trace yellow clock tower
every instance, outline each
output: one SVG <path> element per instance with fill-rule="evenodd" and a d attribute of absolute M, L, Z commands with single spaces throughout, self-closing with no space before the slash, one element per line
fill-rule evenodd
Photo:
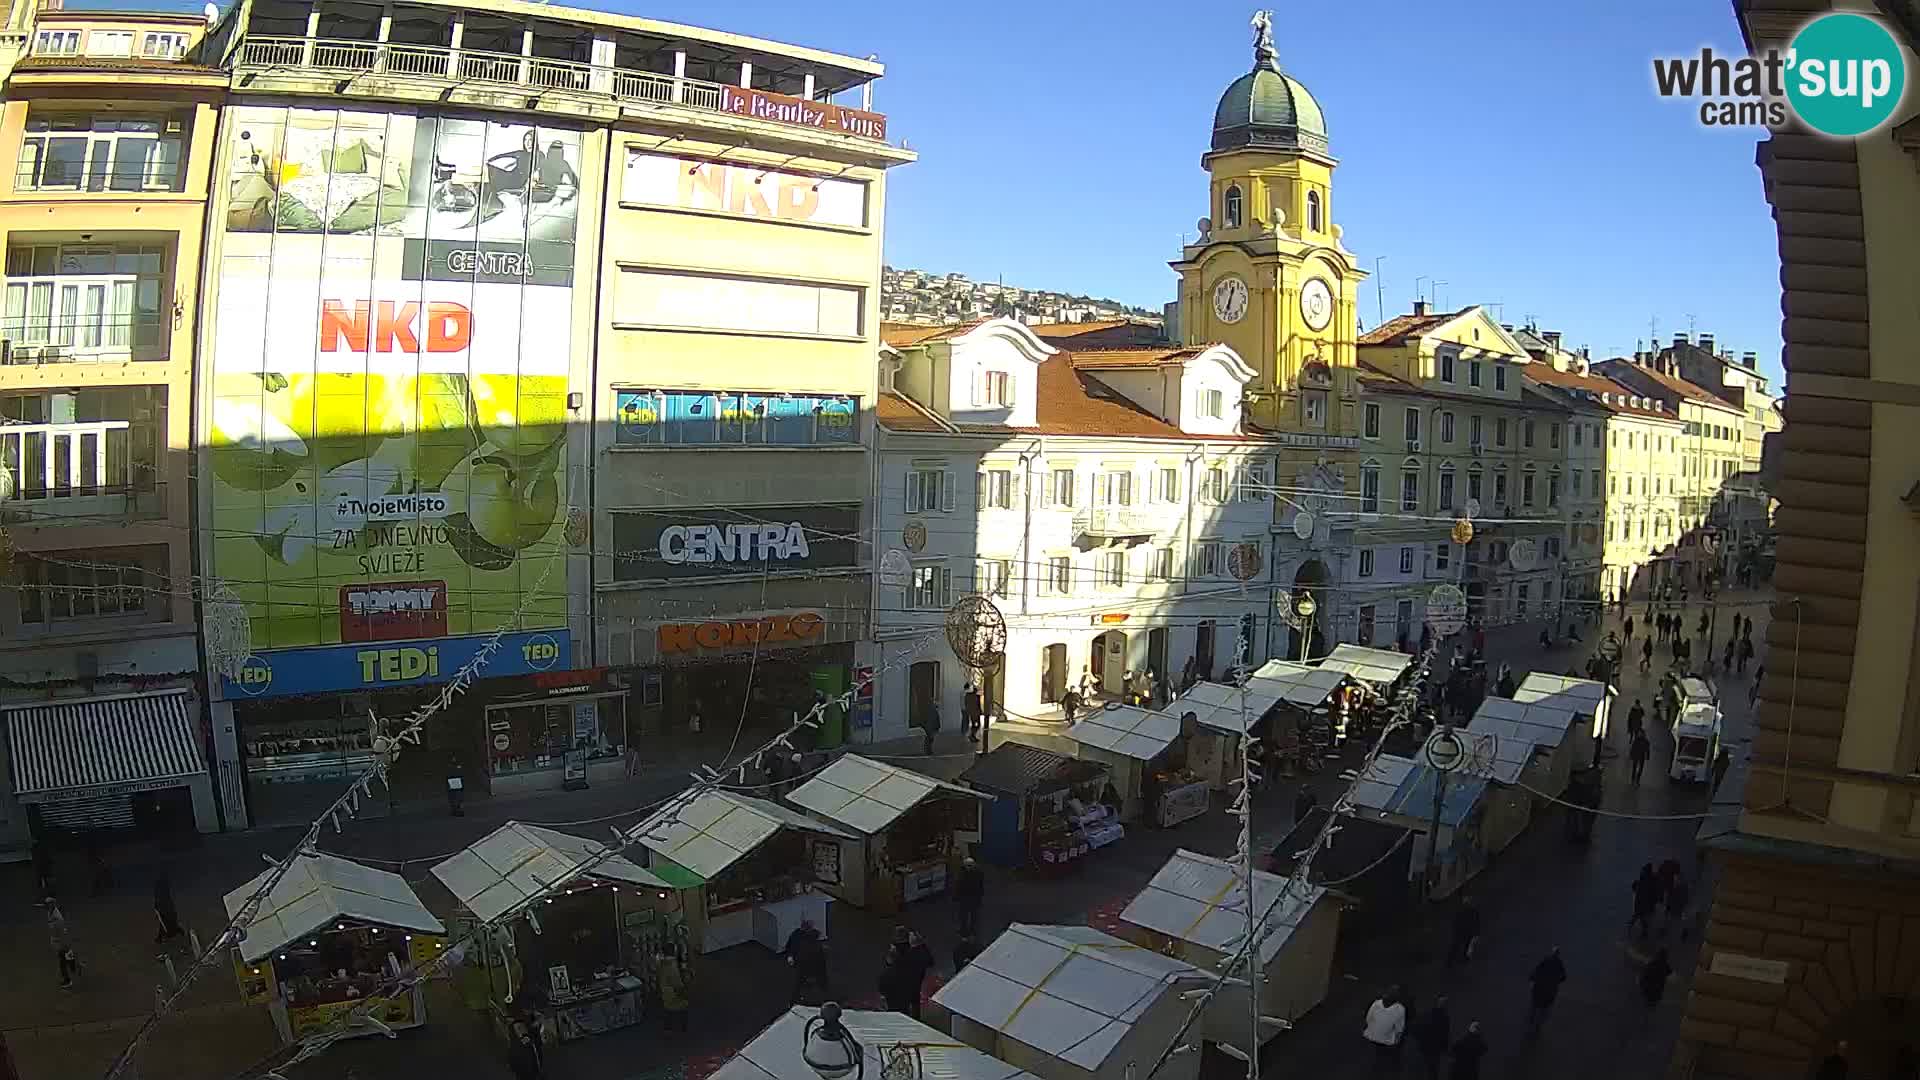
<path fill-rule="evenodd" d="M 1209 214 L 1201 219 L 1200 236 L 1172 265 L 1181 275 L 1179 328 L 1186 344 L 1227 343 L 1259 373 L 1248 389 L 1252 422 L 1270 430 L 1337 436 L 1356 435 L 1352 408 L 1356 354 L 1356 295 L 1366 274 L 1341 243 L 1341 228 L 1331 220 L 1331 177 L 1333 168 L 1322 111 L 1303 85 L 1280 69 L 1271 35 L 1271 12 L 1254 14 L 1254 67 L 1228 87 L 1216 108 L 1210 150 L 1201 160 L 1210 177 Z"/>

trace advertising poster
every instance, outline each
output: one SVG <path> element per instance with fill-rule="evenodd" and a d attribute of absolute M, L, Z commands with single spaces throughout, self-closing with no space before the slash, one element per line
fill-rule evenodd
<path fill-rule="evenodd" d="M 227 695 L 239 699 L 449 681 L 496 628 L 522 613 L 486 677 L 569 667 L 566 625 L 567 399 L 581 140 L 578 131 L 421 113 L 246 106 L 229 112 L 227 197 L 211 385 L 212 574 L 240 596 L 251 614 L 254 656 Z"/>

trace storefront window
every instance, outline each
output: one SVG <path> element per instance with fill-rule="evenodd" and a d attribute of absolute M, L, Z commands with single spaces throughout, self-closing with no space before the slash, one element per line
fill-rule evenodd
<path fill-rule="evenodd" d="M 616 696 L 579 700 L 553 699 L 489 707 L 487 714 L 488 770 L 496 776 L 563 767 L 570 749 L 584 750 L 587 761 L 620 757 L 625 751 L 625 719 L 623 698 Z"/>

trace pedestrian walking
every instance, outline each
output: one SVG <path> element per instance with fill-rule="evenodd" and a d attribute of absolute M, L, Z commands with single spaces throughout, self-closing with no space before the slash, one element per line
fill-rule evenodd
<path fill-rule="evenodd" d="M 1098 688 L 1098 684 L 1091 673 L 1090 666 L 1083 666 L 1083 671 L 1079 683 L 1080 694 L 1083 704 L 1087 704 L 1093 701 Z"/>
<path fill-rule="evenodd" d="M 954 972 L 956 976 L 981 953 L 982 949 L 976 936 L 971 933 L 963 933 L 954 948 L 953 953 Z"/>
<path fill-rule="evenodd" d="M 954 888 L 954 896 L 958 913 L 959 931 L 963 936 L 977 933 L 979 914 L 984 898 L 984 873 L 972 856 L 964 857 Z"/>
<path fill-rule="evenodd" d="M 1517 685 L 1510 669 L 1503 670 L 1496 687 L 1497 693 L 1504 698 L 1511 699 L 1517 690 Z"/>
<path fill-rule="evenodd" d="M 1696 634 L 1703 638 L 1707 635 L 1710 623 L 1710 617 L 1708 611 L 1703 611 L 1700 616 L 1697 627 Z"/>
<path fill-rule="evenodd" d="M 1755 705 L 1766 670 L 1764 662 L 1756 667 L 1755 674 L 1749 689 L 1749 708 L 1752 709 Z"/>
<path fill-rule="evenodd" d="M 630 740 L 626 747 L 624 755 L 624 769 L 626 778 L 632 778 L 639 774 L 642 768 L 642 757 L 640 748 L 637 742 Z"/>
<path fill-rule="evenodd" d="M 1631 782 L 1637 786 L 1641 781 L 1643 773 L 1651 752 L 1650 742 L 1643 729 L 1632 734 L 1629 751 Z"/>
<path fill-rule="evenodd" d="M 1561 987 L 1568 977 L 1559 946 L 1555 946 L 1534 968 L 1529 976 L 1532 987 L 1527 1026 L 1529 1034 L 1535 1034 L 1540 1030 L 1549 1014 Z"/>
<path fill-rule="evenodd" d="M 543 1074 L 541 1054 L 531 1035 L 528 1025 L 522 1020 L 517 1019 L 512 1022 L 509 1035 L 508 1066 L 515 1080 L 540 1080 Z"/>
<path fill-rule="evenodd" d="M 1690 900 L 1690 888 L 1683 874 L 1676 873 L 1667 883 L 1664 900 L 1668 928 L 1678 928 L 1680 940 L 1685 941 L 1688 934 L 1683 923 Z"/>
<path fill-rule="evenodd" d="M 1848 1080 L 1850 1067 L 1849 1056 L 1849 1043 L 1845 1040 L 1840 1040 L 1832 1053 L 1823 1060 L 1815 1075 L 1815 1080 Z"/>
<path fill-rule="evenodd" d="M 979 727 L 982 712 L 978 692 L 972 684 L 968 682 L 963 689 L 962 713 L 964 737 L 971 743 L 975 740 Z"/>
<path fill-rule="evenodd" d="M 1666 984 L 1673 971 L 1667 947 L 1663 946 L 1656 950 L 1653 956 L 1642 969 L 1639 979 L 1639 986 L 1644 1000 L 1649 1008 L 1656 1007 L 1663 996 Z"/>
<path fill-rule="evenodd" d="M 75 976 L 79 973 L 81 966 L 72 944 L 71 932 L 66 919 L 57 902 L 50 895 L 44 902 L 50 944 L 56 956 L 60 978 L 60 989 L 72 989 Z"/>
<path fill-rule="evenodd" d="M 1737 670 L 1739 674 L 1744 675 L 1747 665 L 1754 657 L 1755 651 L 1750 638 L 1743 637 L 1740 640 L 1737 652 Z"/>
<path fill-rule="evenodd" d="M 785 944 L 785 956 L 794 973 L 792 1004 L 811 1003 L 804 1000 L 803 993 L 810 988 L 818 991 L 818 1002 L 824 1002 L 831 999 L 832 994 L 828 979 L 827 958 L 821 935 L 810 918 L 803 918 L 800 924 L 789 936 Z"/>
<path fill-rule="evenodd" d="M 1743 616 L 1742 631 L 1742 638 L 1750 638 L 1753 631 L 1753 621 L 1750 616 Z"/>
<path fill-rule="evenodd" d="M 663 947 L 656 955 L 655 970 L 657 991 L 663 1013 L 664 1030 L 687 1033 L 690 1003 L 687 992 L 687 976 L 683 965 L 675 953 Z"/>
<path fill-rule="evenodd" d="M 1735 638 L 1729 637 L 1726 643 L 1723 653 L 1722 668 L 1730 673 L 1734 668 L 1737 644 Z"/>
<path fill-rule="evenodd" d="M 1635 622 L 1631 615 L 1625 621 L 1623 626 L 1624 634 L 1624 640 L 1630 644 L 1634 633 Z"/>
<path fill-rule="evenodd" d="M 1650 669 L 1654 651 L 1654 642 L 1652 638 L 1645 638 L 1642 644 L 1642 657 L 1639 667 L 1641 673 L 1647 673 Z"/>
<path fill-rule="evenodd" d="M 155 877 L 153 892 L 154 900 L 153 905 L 158 924 L 154 943 L 159 944 L 180 936 L 182 932 L 168 874 L 164 870 Z"/>
<path fill-rule="evenodd" d="M 1488 1046 L 1481 1032 L 1481 1024 L 1477 1021 L 1471 1021 L 1467 1027 L 1466 1033 L 1452 1047 L 1449 1080 L 1481 1080 L 1481 1063 L 1488 1051 Z"/>
<path fill-rule="evenodd" d="M 1727 748 L 1723 746 L 1717 752 L 1711 768 L 1712 772 L 1710 795 L 1717 795 L 1718 790 L 1730 767 L 1730 754 Z"/>
<path fill-rule="evenodd" d="M 1363 1039 L 1374 1048 L 1375 1073 L 1381 1075 L 1392 1075 L 1399 1072 L 1400 1048 L 1406 1027 L 1406 1009 L 1400 998 L 1400 988 L 1396 985 L 1374 1001 L 1368 1009 L 1363 1029 Z"/>
<path fill-rule="evenodd" d="M 941 728 L 941 717 L 938 703 L 932 703 L 929 707 L 923 728 L 923 755 L 932 756 L 934 752 L 935 737 Z"/>
<path fill-rule="evenodd" d="M 1632 886 L 1633 900 L 1633 912 L 1628 925 L 1630 932 L 1637 924 L 1640 936 L 1644 939 L 1651 930 L 1651 920 L 1664 898 L 1665 890 L 1659 878 L 1653 875 L 1650 865 L 1644 867 Z"/>
<path fill-rule="evenodd" d="M 1070 687 L 1063 693 L 1061 701 L 1066 721 L 1070 724 L 1075 721 L 1078 710 L 1081 704 L 1081 698 L 1078 690 Z"/>
<path fill-rule="evenodd" d="M 1481 929 L 1481 913 L 1470 895 L 1463 895 L 1453 916 L 1447 960 L 1447 966 L 1455 966 L 1472 958 Z"/>
<path fill-rule="evenodd" d="M 1414 1036 L 1424 1070 L 1428 1080 L 1439 1080 L 1444 1059 L 1452 1039 L 1449 999 L 1442 995 L 1420 1018 L 1415 1027 Z"/>
<path fill-rule="evenodd" d="M 894 949 L 889 948 L 877 981 L 879 992 L 888 1011 L 911 1016 L 918 1007 L 918 990 L 908 984 L 906 968 Z"/>
<path fill-rule="evenodd" d="M 1630 737 L 1642 735 L 1645 730 L 1646 711 L 1642 699 L 1636 698 L 1627 718 Z"/>
<path fill-rule="evenodd" d="M 901 1002 L 905 1008 L 892 1008 L 916 1019 L 920 1016 L 922 991 L 926 975 L 936 965 L 931 951 L 920 934 L 906 927 L 896 927 L 891 953 L 894 966 L 898 969 L 896 978 Z"/>

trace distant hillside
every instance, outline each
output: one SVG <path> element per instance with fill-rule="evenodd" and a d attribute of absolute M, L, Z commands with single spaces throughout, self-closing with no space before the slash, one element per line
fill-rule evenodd
<path fill-rule="evenodd" d="M 1003 316 L 1030 323 L 1125 319 L 1159 325 L 1162 313 L 1081 294 L 974 281 L 958 273 L 936 274 L 925 270 L 883 267 L 881 299 L 882 318 L 886 322 L 940 324 Z"/>

